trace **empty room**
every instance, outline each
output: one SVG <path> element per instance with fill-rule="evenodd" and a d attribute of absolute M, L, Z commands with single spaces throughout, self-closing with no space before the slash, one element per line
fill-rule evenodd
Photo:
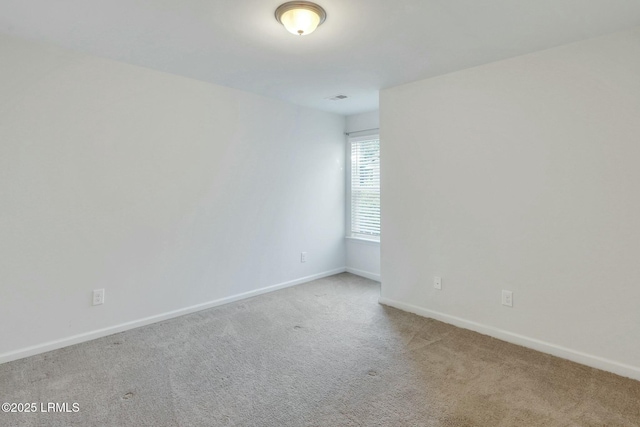
<path fill-rule="evenodd" d="M 0 427 L 136 426 L 337 426 L 508 427 L 513 426 L 640 427 L 640 2 L 635 0 L 313 0 L 0 0 L 0 401 Z"/>

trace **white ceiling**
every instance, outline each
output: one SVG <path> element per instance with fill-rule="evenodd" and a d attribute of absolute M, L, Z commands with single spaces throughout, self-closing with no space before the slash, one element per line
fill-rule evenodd
<path fill-rule="evenodd" d="M 640 25 L 640 0 L 316 0 L 327 10 L 327 20 L 315 33 L 304 37 L 292 36 L 272 16 L 281 0 L 0 0 L 0 32 L 35 40 L 50 42 L 74 50 L 244 90 L 336 113 L 350 114 L 377 109 L 380 89 L 596 36 Z M 347 94 L 349 99 L 341 101 L 325 100 L 335 94 Z"/>

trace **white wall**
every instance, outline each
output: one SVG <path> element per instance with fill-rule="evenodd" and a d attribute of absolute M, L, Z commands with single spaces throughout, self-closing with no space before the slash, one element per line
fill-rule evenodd
<path fill-rule="evenodd" d="M 346 239 L 346 259 L 347 271 L 359 275 L 369 278 L 373 280 L 380 281 L 380 243 L 356 239 Z M 371 129 L 375 129 L 379 128 L 379 110 L 360 114 L 350 115 L 346 117 L 346 132 L 354 132 Z M 347 159 L 351 155 L 347 152 Z"/>
<path fill-rule="evenodd" d="M 380 123 L 380 115 L 379 110 L 374 110 L 376 111 L 367 112 L 359 114 L 355 114 L 346 116 L 346 128 L 345 132 L 356 132 L 368 130 L 372 130 L 379 129 Z"/>
<path fill-rule="evenodd" d="M 344 117 L 300 107 L 227 88 L 0 36 L 0 281 L 0 361 L 5 361 L 215 304 L 274 285 L 285 285 L 344 270 L 345 256 L 344 229 Z M 91 290 L 106 288 L 106 304 L 91 307 Z M 308 262 L 300 264 L 300 252 L 308 251 Z"/>
<path fill-rule="evenodd" d="M 382 302 L 585 363 L 640 379 L 640 96 L 640 28 L 385 90 L 381 93 L 383 238 L 382 245 Z M 514 291 L 514 308 L 501 306 L 501 288 Z M 443 277 L 443 291 L 434 290 L 432 280 L 435 275 Z"/>

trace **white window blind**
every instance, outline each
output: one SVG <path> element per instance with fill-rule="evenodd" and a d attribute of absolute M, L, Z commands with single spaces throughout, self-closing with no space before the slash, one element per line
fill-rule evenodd
<path fill-rule="evenodd" d="M 377 135 L 368 137 L 357 137 L 350 139 L 351 153 L 351 236 L 378 240 L 380 236 L 380 149 L 379 138 Z"/>

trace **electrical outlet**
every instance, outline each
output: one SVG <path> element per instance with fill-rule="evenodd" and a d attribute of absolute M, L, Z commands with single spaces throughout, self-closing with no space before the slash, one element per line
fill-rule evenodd
<path fill-rule="evenodd" d="M 434 288 L 440 290 L 442 289 L 442 282 L 441 277 L 436 277 L 438 276 L 434 277 Z"/>
<path fill-rule="evenodd" d="M 300 262 L 303 263 L 305 263 L 307 259 L 307 252 L 301 252 Z"/>
<path fill-rule="evenodd" d="M 504 290 L 502 290 L 502 305 L 510 307 L 513 307 L 513 295 L 512 291 Z"/>
<path fill-rule="evenodd" d="M 105 298 L 105 290 L 103 289 L 93 290 L 93 304 L 94 306 L 104 304 Z"/>

